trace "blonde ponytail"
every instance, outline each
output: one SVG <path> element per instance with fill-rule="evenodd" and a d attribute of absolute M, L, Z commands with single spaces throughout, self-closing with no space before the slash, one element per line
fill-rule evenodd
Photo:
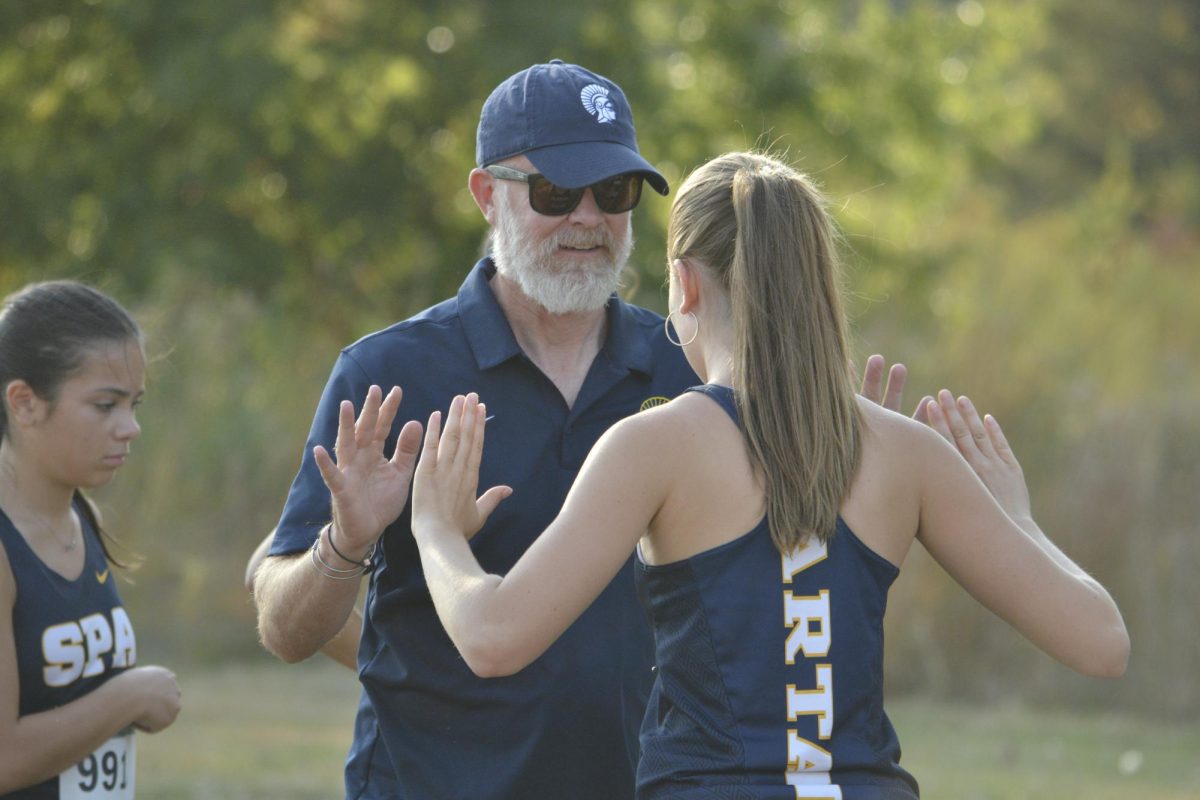
<path fill-rule="evenodd" d="M 765 474 L 767 510 L 772 539 L 782 552 L 790 552 L 813 535 L 825 542 L 834 532 L 837 514 L 860 462 L 862 422 L 847 365 L 847 340 L 838 284 L 837 235 L 819 191 L 807 177 L 773 158 L 750 152 L 724 155 L 700 167 L 686 180 L 674 203 L 668 234 L 668 263 L 691 256 L 709 266 L 729 293 L 735 346 L 734 391 L 750 456 Z"/>

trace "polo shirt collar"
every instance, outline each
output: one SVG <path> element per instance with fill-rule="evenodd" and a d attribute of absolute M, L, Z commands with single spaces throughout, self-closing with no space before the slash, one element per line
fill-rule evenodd
<path fill-rule="evenodd" d="M 649 341 L 642 328 L 642 324 L 635 315 L 634 308 L 614 294 L 607 305 L 607 336 L 603 351 L 612 363 L 649 376 L 653 374 L 653 354 Z"/>
<path fill-rule="evenodd" d="M 484 258 L 477 263 L 464 281 L 457 295 L 460 315 L 463 320 L 463 329 L 479 369 L 488 369 L 523 353 L 490 286 L 490 280 L 497 271 L 491 258 Z M 640 325 L 629 305 L 614 295 L 607 305 L 607 334 L 603 352 L 611 363 L 649 375 L 653 373 L 653 357 L 651 348 L 645 337 L 640 334 Z"/>
<path fill-rule="evenodd" d="M 490 279 L 495 275 L 496 269 L 490 258 L 484 258 L 475 264 L 460 288 L 457 296 L 460 316 L 462 320 L 464 333 L 480 370 L 488 369 L 522 353 L 509 324 L 490 286 Z"/>

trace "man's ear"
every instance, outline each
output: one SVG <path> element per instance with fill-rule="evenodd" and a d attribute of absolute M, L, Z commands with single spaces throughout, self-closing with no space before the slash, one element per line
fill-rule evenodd
<path fill-rule="evenodd" d="M 494 213 L 495 203 L 494 193 L 495 185 L 495 178 L 483 169 L 475 168 L 470 173 L 468 182 L 470 191 L 477 205 L 490 225 L 495 225 Z"/>
<path fill-rule="evenodd" d="M 6 409 L 6 415 L 9 422 L 26 427 L 36 424 L 42 416 L 47 402 L 39 397 L 29 384 L 21 379 L 14 379 L 3 387 L 3 399 Z"/>

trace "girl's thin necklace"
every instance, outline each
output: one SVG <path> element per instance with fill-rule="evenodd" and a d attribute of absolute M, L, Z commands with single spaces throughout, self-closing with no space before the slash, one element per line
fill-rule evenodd
<path fill-rule="evenodd" d="M 71 530 L 68 541 L 64 542 L 53 527 L 37 516 L 31 517 L 30 521 L 36 522 L 37 526 L 43 530 L 64 552 L 68 553 L 74 550 L 82 539 L 82 533 L 81 524 L 73 510 L 70 515 L 71 523 Z M 8 513 L 10 519 L 15 526 L 18 520 Z"/>
<path fill-rule="evenodd" d="M 32 518 L 43 531 L 66 553 L 72 552 L 78 545 L 82 538 L 81 533 L 81 529 L 76 516 L 72 513 L 71 517 L 72 521 L 72 528 L 69 537 L 69 541 L 65 542 L 61 539 L 57 531 L 51 526 L 38 518 Z M 13 525 L 17 524 L 17 520 L 13 519 Z"/>

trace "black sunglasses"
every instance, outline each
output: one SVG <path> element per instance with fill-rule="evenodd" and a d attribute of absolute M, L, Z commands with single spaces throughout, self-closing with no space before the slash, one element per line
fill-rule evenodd
<path fill-rule="evenodd" d="M 524 182 L 528 184 L 530 206 L 537 213 L 549 216 L 562 216 L 570 213 L 578 206 L 586 189 L 590 188 L 600 210 L 608 214 L 616 214 L 628 212 L 638 204 L 642 192 L 643 176 L 637 173 L 623 173 L 580 188 L 564 188 L 556 185 L 540 174 L 524 172 L 500 165 L 491 165 L 484 168 L 489 174 L 499 179 Z"/>

